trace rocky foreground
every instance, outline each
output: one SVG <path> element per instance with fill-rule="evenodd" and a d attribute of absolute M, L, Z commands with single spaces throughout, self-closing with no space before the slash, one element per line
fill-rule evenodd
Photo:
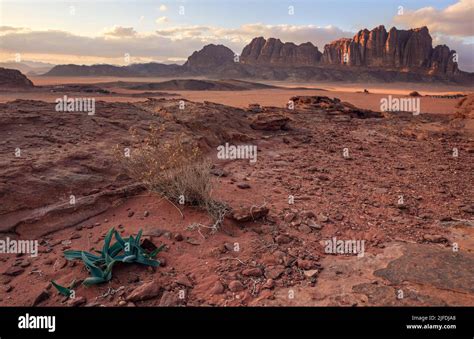
<path fill-rule="evenodd" d="M 474 305 L 473 273 L 474 255 L 473 229 L 474 225 L 474 147 L 472 136 L 462 127 L 469 114 L 456 119 L 447 115 L 395 113 L 387 114 L 359 109 L 350 104 L 324 97 L 293 97 L 294 108 L 262 107 L 256 104 L 246 110 L 209 102 L 201 103 L 185 101 L 184 109 L 180 109 L 181 99 L 151 99 L 134 104 L 98 102 L 93 117 L 84 113 L 56 112 L 52 103 L 29 100 L 18 100 L 0 105 L 0 230 L 2 238 L 39 239 L 40 251 L 38 257 L 0 255 L 0 305 L 130 306 L 211 305 Z M 163 139 L 178 135 L 195 140 L 214 162 L 215 197 L 228 203 L 233 209 L 219 233 L 211 234 L 195 225 L 210 223 L 205 213 L 188 207 L 182 209 L 183 217 L 173 205 L 147 192 L 124 173 L 120 165 L 124 149 L 135 150 L 154 123 L 163 125 Z M 140 266 L 119 266 L 110 283 L 87 288 L 78 286 L 75 299 L 65 301 L 48 282 L 55 280 L 64 285 L 86 278 L 87 273 L 81 264 L 66 261 L 62 254 L 65 249 L 99 250 L 106 232 L 113 226 L 125 236 L 144 230 L 144 238 L 157 246 L 165 243 L 167 249 L 158 256 L 163 266 L 151 270 Z M 216 158 L 216 147 L 225 143 L 258 145 L 257 163 L 246 160 L 220 160 Z M 333 238 L 365 241 L 364 255 L 327 253 L 325 241 Z M 467 98 L 461 106 L 464 110 L 473 101 Z M 139 137 L 133 139 L 130 129 Z"/>

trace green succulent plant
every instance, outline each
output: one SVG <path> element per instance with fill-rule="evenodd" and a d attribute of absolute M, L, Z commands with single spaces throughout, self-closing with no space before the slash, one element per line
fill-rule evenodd
<path fill-rule="evenodd" d="M 67 260 L 82 260 L 86 268 L 89 272 L 91 276 L 85 279 L 82 283 L 86 286 L 98 284 L 110 281 L 112 277 L 112 269 L 116 263 L 124 263 L 129 264 L 136 263 L 148 266 L 157 267 L 160 265 L 160 261 L 155 259 L 157 254 L 164 248 L 164 244 L 150 253 L 141 247 L 140 242 L 142 234 L 142 230 L 140 230 L 135 238 L 131 235 L 127 238 L 122 238 L 119 233 L 112 227 L 107 233 L 104 240 L 104 244 L 101 251 L 96 251 L 97 255 L 86 251 L 72 250 L 65 251 L 64 255 Z M 66 296 L 70 296 L 71 290 L 52 281 L 53 286 L 57 289 L 59 293 Z M 116 242 L 112 242 L 114 237 Z"/>

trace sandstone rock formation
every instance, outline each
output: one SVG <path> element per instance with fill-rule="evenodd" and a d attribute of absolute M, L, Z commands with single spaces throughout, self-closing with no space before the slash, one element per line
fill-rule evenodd
<path fill-rule="evenodd" d="M 289 99 L 294 102 L 294 106 L 296 111 L 317 112 L 321 112 L 329 116 L 338 118 L 345 117 L 350 119 L 353 118 L 358 118 L 362 119 L 367 118 L 379 118 L 383 116 L 378 112 L 359 108 L 347 102 L 343 102 L 337 98 L 332 99 L 326 96 L 295 96 Z"/>
<path fill-rule="evenodd" d="M 390 69 L 415 70 L 419 69 L 426 70 L 431 73 L 437 73 L 453 75 L 458 71 L 457 64 L 453 59 L 455 51 L 451 51 L 447 46 L 442 46 L 432 47 L 432 40 L 427 27 L 423 27 L 409 30 L 398 30 L 393 26 L 388 33 L 384 26 L 379 26 L 370 31 L 366 29 L 360 31 L 351 39 L 346 38 L 337 40 L 325 46 L 322 58 L 322 63 L 329 65 L 342 65 L 355 66 L 378 67 Z"/>
<path fill-rule="evenodd" d="M 205 46 L 199 51 L 195 51 L 188 59 L 184 66 L 191 69 L 196 68 L 202 69 L 203 68 L 209 69 L 214 67 L 221 66 L 227 64 L 232 64 L 234 61 L 234 52 L 228 48 L 222 45 L 217 45 L 211 44 Z"/>
<path fill-rule="evenodd" d="M 249 65 L 293 67 L 308 66 L 343 65 L 351 66 L 374 67 L 385 69 L 420 71 L 425 71 L 431 74 L 442 74 L 453 75 L 458 72 L 457 64 L 454 60 L 454 52 L 444 45 L 432 47 L 432 39 L 427 27 L 418 28 L 407 30 L 402 30 L 392 27 L 388 33 L 382 24 L 370 31 L 366 29 L 360 31 L 352 38 L 342 38 L 325 45 L 323 53 L 319 52 L 318 48 L 309 42 L 299 45 L 290 42 L 284 43 L 274 38 L 265 39 L 261 37 L 255 38 L 243 49 L 240 59 L 241 63 Z"/>
<path fill-rule="evenodd" d="M 280 114 L 276 113 L 261 113 L 254 116 L 250 125 L 252 129 L 258 130 L 275 131 L 280 130 L 284 130 L 288 129 L 288 123 L 290 119 Z"/>
<path fill-rule="evenodd" d="M 23 74 L 20 71 L 11 69 L 4 68 L 0 68 L 0 87 L 5 88 L 18 88 L 20 87 L 25 88 L 29 88 L 34 87 L 33 83 Z"/>
<path fill-rule="evenodd" d="M 261 65 L 294 66 L 313 66 L 318 64 L 321 58 L 322 54 L 315 45 L 309 42 L 300 45 L 296 45 L 290 42 L 284 43 L 279 39 L 271 38 L 267 40 L 262 37 L 258 37 L 253 39 L 243 50 L 239 60 L 244 64 Z"/>

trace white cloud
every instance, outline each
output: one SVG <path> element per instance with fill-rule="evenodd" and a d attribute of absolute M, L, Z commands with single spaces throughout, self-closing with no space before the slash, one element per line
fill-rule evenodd
<path fill-rule="evenodd" d="M 167 17 L 165 16 L 161 16 L 163 17 L 160 17 L 156 19 L 156 23 L 159 24 L 165 23 L 169 21 Z"/>
<path fill-rule="evenodd" d="M 436 9 L 433 7 L 425 7 L 415 10 L 405 10 L 403 14 L 395 16 L 392 20 L 397 24 L 401 24 L 408 28 L 427 26 L 432 33 L 439 33 L 447 35 L 462 37 L 472 37 L 474 34 L 474 0 L 459 0 L 458 2 L 441 10 Z"/>
<path fill-rule="evenodd" d="M 267 38 L 273 37 L 281 39 L 284 42 L 290 41 L 298 44 L 300 43 L 311 42 L 317 46 L 321 51 L 325 44 L 341 37 L 352 37 L 355 33 L 345 31 L 333 26 L 321 27 L 313 25 L 267 25 L 259 23 L 243 25 L 237 28 L 224 28 L 212 26 L 180 26 L 161 29 L 156 31 L 157 35 L 174 39 L 199 39 L 203 41 L 217 43 L 222 43 L 235 50 L 239 51 L 249 42 L 255 37 L 260 36 Z"/>
<path fill-rule="evenodd" d="M 104 33 L 104 35 L 118 38 L 121 37 L 134 37 L 137 33 L 134 29 L 133 27 L 114 26 L 113 28 L 109 29 L 107 29 Z"/>
<path fill-rule="evenodd" d="M 166 5 L 163 4 L 159 6 L 159 11 L 164 12 L 168 10 L 166 9 L 168 9 Z"/>

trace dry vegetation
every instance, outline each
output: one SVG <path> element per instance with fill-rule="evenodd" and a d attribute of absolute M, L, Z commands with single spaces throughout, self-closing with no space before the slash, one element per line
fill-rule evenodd
<path fill-rule="evenodd" d="M 212 219 L 213 225 L 209 227 L 215 232 L 223 221 L 228 211 L 226 204 L 215 200 L 211 197 L 213 186 L 212 176 L 210 172 L 212 165 L 197 146 L 183 135 L 179 135 L 170 141 L 164 141 L 162 137 L 163 127 L 151 126 L 149 135 L 143 141 L 140 147 L 134 148 L 129 157 L 125 157 L 125 161 L 122 160 L 126 171 L 133 179 L 144 184 L 149 191 L 158 194 L 177 207 L 177 204 L 193 206 L 205 210 Z M 136 135 L 132 130 L 132 134 Z"/>

